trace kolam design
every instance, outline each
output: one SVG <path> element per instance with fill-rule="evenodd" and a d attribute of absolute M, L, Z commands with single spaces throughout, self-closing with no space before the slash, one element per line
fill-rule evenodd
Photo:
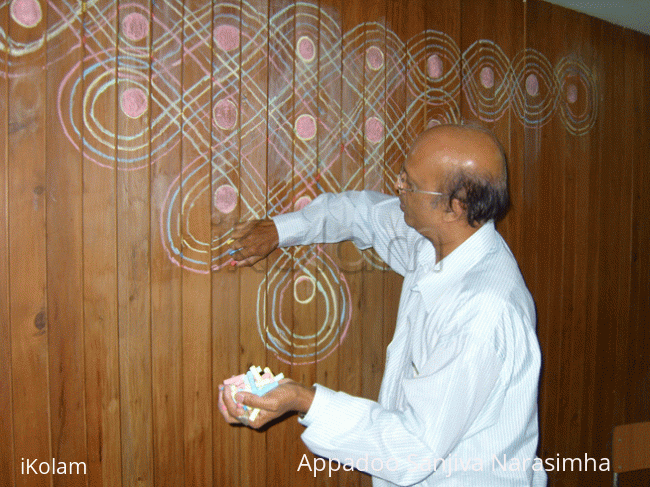
<path fill-rule="evenodd" d="M 478 39 L 463 51 L 447 33 L 428 29 L 404 40 L 382 22 L 364 22 L 343 33 L 339 13 L 305 1 L 286 6 L 271 16 L 248 2 L 209 2 L 188 16 L 181 0 L 164 2 L 170 21 L 144 5 L 69 1 L 10 0 L 0 3 L 8 22 L 0 28 L 0 67 L 3 76 L 28 70 L 26 56 L 48 49 L 46 69 L 54 68 L 66 55 L 78 60 L 65 74 L 56 89 L 58 121 L 69 143 L 102 171 L 145 171 L 181 144 L 201 156 L 187 162 L 167 186 L 159 223 L 160 238 L 170 260 L 189 272 L 206 273 L 224 268 L 230 261 L 225 242 L 234 221 L 273 215 L 302 207 L 322 192 L 369 189 L 392 193 L 392 183 L 412 141 L 424 129 L 438 124 L 459 122 L 461 97 L 478 119 L 491 123 L 511 112 L 523 126 L 541 127 L 557 115 L 569 133 L 578 137 L 589 133 L 598 117 L 598 84 L 594 73 L 580 58 L 564 57 L 554 66 L 544 54 L 529 47 L 510 58 L 492 40 Z M 331 354 L 344 338 L 351 319 L 350 293 L 342 272 L 385 268 L 374 251 L 341 252 L 334 259 L 315 246 L 296 254 L 292 266 L 300 272 L 286 273 L 291 256 L 283 253 L 284 264 L 271 268 L 258 293 L 258 325 L 262 341 L 282 360 L 293 363 L 313 363 Z M 321 322 L 315 330 L 291 329 L 281 305 L 290 301 L 296 306 L 313 306 L 314 301 L 325 307 L 318 315 Z M 180 59 L 184 69 L 200 74 L 192 85 L 181 79 Z M 287 176 L 268 183 L 271 169 Z M 59 49 L 56 43 L 77 39 L 77 44 Z M 27 34 L 32 28 L 44 31 L 37 39 Z M 260 167 L 260 153 L 265 155 L 269 168 Z"/>
<path fill-rule="evenodd" d="M 574 58 L 563 58 L 556 67 L 555 72 L 559 95 L 561 101 L 559 110 L 561 118 L 565 126 L 570 133 L 577 136 L 587 134 L 594 125 L 597 117 L 598 107 L 598 98 L 597 85 L 594 75 L 581 60 Z"/>
<path fill-rule="evenodd" d="M 533 49 L 527 49 L 517 54 L 513 61 L 513 77 L 512 84 L 513 88 L 512 105 L 516 114 L 521 122 L 527 126 L 542 125 L 549 121 L 556 110 L 558 102 L 558 86 L 555 80 L 555 74 L 548 60 L 539 52 Z"/>
<path fill-rule="evenodd" d="M 285 270 L 291 259 L 287 252 L 271 266 L 266 277 L 260 285 L 257 300 L 257 318 L 259 335 L 265 346 L 277 356 L 281 361 L 295 365 L 303 365 L 322 360 L 334 352 L 346 336 L 352 317 L 350 305 L 351 301 L 350 289 L 344 276 L 320 246 L 315 246 L 294 261 L 294 268 L 302 269 L 294 273 Z M 286 310 L 291 310 L 297 307 L 310 305 L 317 299 L 319 321 L 315 324 L 309 323 L 309 329 L 302 329 L 301 324 L 292 321 Z M 319 268 L 317 273 L 309 270 Z"/>

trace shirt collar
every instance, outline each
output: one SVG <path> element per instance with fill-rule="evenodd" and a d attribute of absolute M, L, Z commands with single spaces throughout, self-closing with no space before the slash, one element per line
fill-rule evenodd
<path fill-rule="evenodd" d="M 498 242 L 498 235 L 493 221 L 489 221 L 484 224 L 470 237 L 443 259 L 432 267 L 430 271 L 423 275 L 416 283 L 415 288 L 423 294 L 427 294 L 427 290 L 431 290 L 448 281 L 455 276 L 459 277 L 464 274 L 470 269 L 487 253 L 492 252 Z M 428 262 L 435 263 L 435 258 L 429 260 L 428 253 L 422 256 L 427 258 L 423 262 Z"/>

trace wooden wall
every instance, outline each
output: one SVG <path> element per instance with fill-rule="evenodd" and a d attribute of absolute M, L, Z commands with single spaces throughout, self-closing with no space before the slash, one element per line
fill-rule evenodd
<path fill-rule="evenodd" d="M 0 485 L 216 485 L 369 486 L 369 478 L 359 473 L 318 474 L 297 467 L 307 451 L 298 438 L 302 429 L 293 417 L 261 432 L 225 425 L 216 408 L 217 384 L 255 363 L 296 378 L 375 399 L 396 314 L 400 280 L 373 255 L 347 244 L 280 250 L 254 268 L 232 271 L 224 248 L 234 222 L 297 209 L 321 192 L 363 188 L 387 191 L 414 135 L 432 123 L 476 119 L 495 129 L 509 152 L 513 210 L 499 228 L 512 247 L 536 302 L 544 365 L 540 391 L 541 457 L 609 457 L 613 425 L 650 419 L 650 334 L 646 329 L 649 302 L 650 244 L 648 188 L 650 42 L 648 37 L 540 1 L 480 0 L 362 0 L 297 3 L 288 0 L 80 2 L 17 0 L 0 3 Z M 24 459 L 87 463 L 86 475 L 23 474 Z M 552 486 L 610 485 L 610 472 L 548 472 Z"/>

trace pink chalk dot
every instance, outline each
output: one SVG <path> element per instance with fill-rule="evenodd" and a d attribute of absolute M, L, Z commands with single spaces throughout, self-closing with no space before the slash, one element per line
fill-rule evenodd
<path fill-rule="evenodd" d="M 534 74 L 530 74 L 526 79 L 526 89 L 529 95 L 534 96 L 536 96 L 539 92 L 539 82 L 537 76 Z"/>
<path fill-rule="evenodd" d="M 297 211 L 302 209 L 313 200 L 310 197 L 306 196 L 301 196 L 294 204 L 294 210 Z"/>
<path fill-rule="evenodd" d="M 494 85 L 494 72 L 492 68 L 488 67 L 481 68 L 480 76 L 481 84 L 486 88 L 492 88 Z"/>
<path fill-rule="evenodd" d="M 314 59 L 316 54 L 316 50 L 315 45 L 312 39 L 306 36 L 302 36 L 298 41 L 297 46 L 297 50 L 298 54 L 305 62 L 309 62 Z"/>
<path fill-rule="evenodd" d="M 224 130 L 230 130 L 234 128 L 237 122 L 238 113 L 236 105 L 231 100 L 225 99 L 217 102 L 215 105 L 213 113 L 214 117 L 214 122 L 217 127 Z"/>
<path fill-rule="evenodd" d="M 366 59 L 368 67 L 373 70 L 379 70 L 384 64 L 384 56 L 383 52 L 379 48 L 375 46 L 370 46 L 366 51 Z"/>
<path fill-rule="evenodd" d="M 31 28 L 37 25 L 42 19 L 42 12 L 40 4 L 37 0 L 13 0 L 10 6 L 10 14 L 14 21 L 20 25 L 27 28 Z"/>
<path fill-rule="evenodd" d="M 227 24 L 216 26 L 214 33 L 214 38 L 219 48 L 225 51 L 230 51 L 238 48 L 240 43 L 240 32 L 238 28 Z"/>
<path fill-rule="evenodd" d="M 432 55 L 428 57 L 427 63 L 428 73 L 429 77 L 436 79 L 441 77 L 443 73 L 443 66 L 442 61 L 438 55 Z"/>
<path fill-rule="evenodd" d="M 147 96 L 141 88 L 129 88 L 122 93 L 121 100 L 121 108 L 124 114 L 131 118 L 138 118 L 147 110 L 148 104 Z"/>
<path fill-rule="evenodd" d="M 372 143 L 377 143 L 381 141 L 383 137 L 384 126 L 382 121 L 376 117 L 371 117 L 366 120 L 365 126 L 366 139 Z"/>
<path fill-rule="evenodd" d="M 149 34 L 149 21 L 145 16 L 139 13 L 129 13 L 123 20 L 122 25 L 124 36 L 133 41 L 138 41 L 143 39 Z"/>
<path fill-rule="evenodd" d="M 225 214 L 231 213 L 237 207 L 238 197 L 237 190 L 233 186 L 225 184 L 218 187 L 215 192 L 214 197 L 214 205 L 219 211 Z"/>
<path fill-rule="evenodd" d="M 572 84 L 569 84 L 567 88 L 567 94 L 566 92 L 567 101 L 572 104 L 576 102 L 578 98 L 578 90 L 576 85 Z"/>
<path fill-rule="evenodd" d="M 308 114 L 304 114 L 299 116 L 296 120 L 295 125 L 295 131 L 298 137 L 303 140 L 311 140 L 316 134 L 316 122 L 313 116 Z"/>

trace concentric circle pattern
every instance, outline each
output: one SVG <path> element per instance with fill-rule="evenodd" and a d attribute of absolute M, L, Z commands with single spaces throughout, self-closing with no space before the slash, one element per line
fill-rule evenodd
<path fill-rule="evenodd" d="M 338 270 L 329 256 L 317 245 L 293 261 L 293 267 L 302 270 L 294 273 L 286 272 L 286 265 L 290 264 L 291 257 L 286 253 L 272 265 L 260 287 L 257 299 L 257 319 L 259 336 L 267 348 L 276 354 L 280 360 L 296 365 L 313 363 L 329 356 L 345 338 L 351 321 L 352 314 L 350 306 L 351 300 L 350 290 L 343 274 Z M 291 320 L 292 313 L 300 313 L 295 309 L 304 306 L 313 306 L 316 302 L 319 309 L 316 323 L 303 324 Z M 319 268 L 317 273 L 310 269 Z"/>
<path fill-rule="evenodd" d="M 569 133 L 578 137 L 591 131 L 598 114 L 598 85 L 594 73 L 580 58 L 562 58 L 553 66 L 543 53 L 529 48 L 515 53 L 511 60 L 497 43 L 479 38 L 462 52 L 456 41 L 444 32 L 428 29 L 405 40 L 381 22 L 364 22 L 343 33 L 340 13 L 314 3 L 298 2 L 269 14 L 247 1 L 210 2 L 185 17 L 182 0 L 164 1 L 168 19 L 143 4 L 101 2 L 14 0 L 2 3 L 10 29 L 0 28 L 0 68 L 4 74 L 28 71 L 27 55 L 47 49 L 47 69 L 55 69 L 64 57 L 71 56 L 56 92 L 58 121 L 70 144 L 101 171 L 146 171 L 181 144 L 197 157 L 183 162 L 183 168 L 160 187 L 158 179 L 150 186 L 165 197 L 158 220 L 161 242 L 170 260 L 189 272 L 206 273 L 224 268 L 231 261 L 225 243 L 234 221 L 272 215 L 300 208 L 323 192 L 368 189 L 392 193 L 392 183 L 413 139 L 428 126 L 459 121 L 461 98 L 478 119 L 491 123 L 510 113 L 524 126 L 541 127 L 556 115 Z M 351 318 L 350 294 L 343 274 L 361 269 L 382 269 L 385 265 L 373 251 L 339 253 L 333 260 L 316 245 L 288 262 L 289 254 L 276 261 L 258 290 L 258 331 L 267 348 L 289 363 L 310 363 L 327 357 L 345 337 Z M 318 303 L 318 327 L 306 331 L 282 313 L 288 302 L 308 307 Z M 73 47 L 55 48 L 62 37 L 79 40 Z M 44 35 L 29 35 L 32 29 L 44 30 Z M 183 73 L 198 73 L 190 83 Z M 47 5 L 46 23 L 42 6 Z"/>

